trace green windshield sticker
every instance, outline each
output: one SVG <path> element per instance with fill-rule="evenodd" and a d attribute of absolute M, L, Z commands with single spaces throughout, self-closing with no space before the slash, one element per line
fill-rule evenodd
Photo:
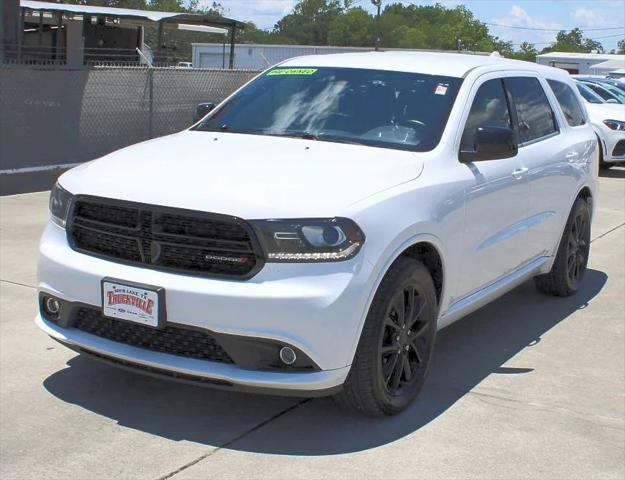
<path fill-rule="evenodd" d="M 285 68 L 279 69 L 272 70 L 267 73 L 267 76 L 280 75 L 311 75 L 315 73 L 318 69 L 314 68 Z"/>

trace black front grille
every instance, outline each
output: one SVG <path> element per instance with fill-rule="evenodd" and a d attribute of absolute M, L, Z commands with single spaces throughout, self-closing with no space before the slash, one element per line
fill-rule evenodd
<path fill-rule="evenodd" d="M 76 309 L 71 322 L 71 326 L 84 332 L 118 342 L 154 351 L 198 359 L 233 364 L 232 360 L 226 352 L 208 332 L 169 324 L 163 330 L 103 317 L 99 309 L 86 307 Z"/>
<path fill-rule="evenodd" d="M 613 151 L 613 156 L 617 157 L 624 156 L 625 156 L 625 140 L 620 140 L 616 145 Z"/>
<path fill-rule="evenodd" d="M 75 200 L 68 225 L 69 242 L 76 251 L 158 269 L 168 269 L 198 274 L 249 278 L 263 266 L 253 232 L 246 222 L 234 217 L 126 202 L 91 197 L 87 198 L 78 196 Z"/>

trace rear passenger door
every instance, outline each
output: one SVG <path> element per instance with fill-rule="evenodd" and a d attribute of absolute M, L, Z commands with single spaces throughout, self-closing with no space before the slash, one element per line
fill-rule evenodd
<path fill-rule="evenodd" d="M 559 110 L 546 82 L 538 77 L 527 74 L 523 76 L 512 76 L 505 79 L 505 84 L 510 96 L 519 144 L 518 157 L 525 170 L 523 174 L 528 185 L 528 215 L 524 227 L 527 232 L 527 241 L 526 250 L 530 259 L 551 255 L 560 233 L 562 220 L 574 189 L 574 169 L 572 165 L 579 153 L 572 144 L 569 131 L 560 125 L 561 115 L 555 115 Z M 571 113 L 578 118 L 580 113 Z"/>

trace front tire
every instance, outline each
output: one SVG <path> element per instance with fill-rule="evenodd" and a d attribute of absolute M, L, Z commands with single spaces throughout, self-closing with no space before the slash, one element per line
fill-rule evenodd
<path fill-rule="evenodd" d="M 609 169 L 611 165 L 608 163 L 604 161 L 604 157 L 603 146 L 602 142 L 598 135 L 597 134 L 597 138 L 599 149 L 599 169 L 601 170 L 605 170 Z"/>
<path fill-rule="evenodd" d="M 402 411 L 412 403 L 424 384 L 429 369 L 437 328 L 437 298 L 433 281 L 427 268 L 420 262 L 411 258 L 399 258 L 391 267 L 385 276 L 376 293 L 365 322 L 353 363 L 342 391 L 336 398 L 342 405 L 372 416 L 394 415 Z"/>
<path fill-rule="evenodd" d="M 578 291 L 586 270 L 590 249 L 590 238 L 591 234 L 590 223 L 591 219 L 588 204 L 584 199 L 578 198 L 574 204 L 566 224 L 551 272 L 535 277 L 535 283 L 539 291 L 546 294 L 557 296 L 569 296 L 574 294 Z"/>

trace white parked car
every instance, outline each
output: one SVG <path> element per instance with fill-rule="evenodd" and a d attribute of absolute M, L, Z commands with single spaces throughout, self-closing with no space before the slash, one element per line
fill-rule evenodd
<path fill-rule="evenodd" d="M 586 89 L 586 84 L 575 82 L 586 103 L 586 107 L 590 121 L 600 142 L 600 159 L 599 163 L 601 168 L 609 168 L 613 163 L 625 161 L 625 105 L 614 103 L 607 103 L 597 95 L 593 95 L 593 92 Z"/>
<path fill-rule="evenodd" d="M 51 218 L 41 241 L 39 264 L 40 313 L 35 320 L 44 332 L 72 349 L 133 370 L 228 389 L 303 396 L 336 395 L 343 403 L 371 415 L 398 414 L 414 400 L 426 379 L 437 331 L 533 277 L 542 292 L 562 296 L 574 294 L 580 287 L 588 260 L 598 152 L 596 138 L 570 77 L 562 70 L 492 57 L 434 53 L 372 52 L 304 57 L 289 60 L 259 75 L 186 131 L 129 147 L 64 173 L 51 193 Z"/>

